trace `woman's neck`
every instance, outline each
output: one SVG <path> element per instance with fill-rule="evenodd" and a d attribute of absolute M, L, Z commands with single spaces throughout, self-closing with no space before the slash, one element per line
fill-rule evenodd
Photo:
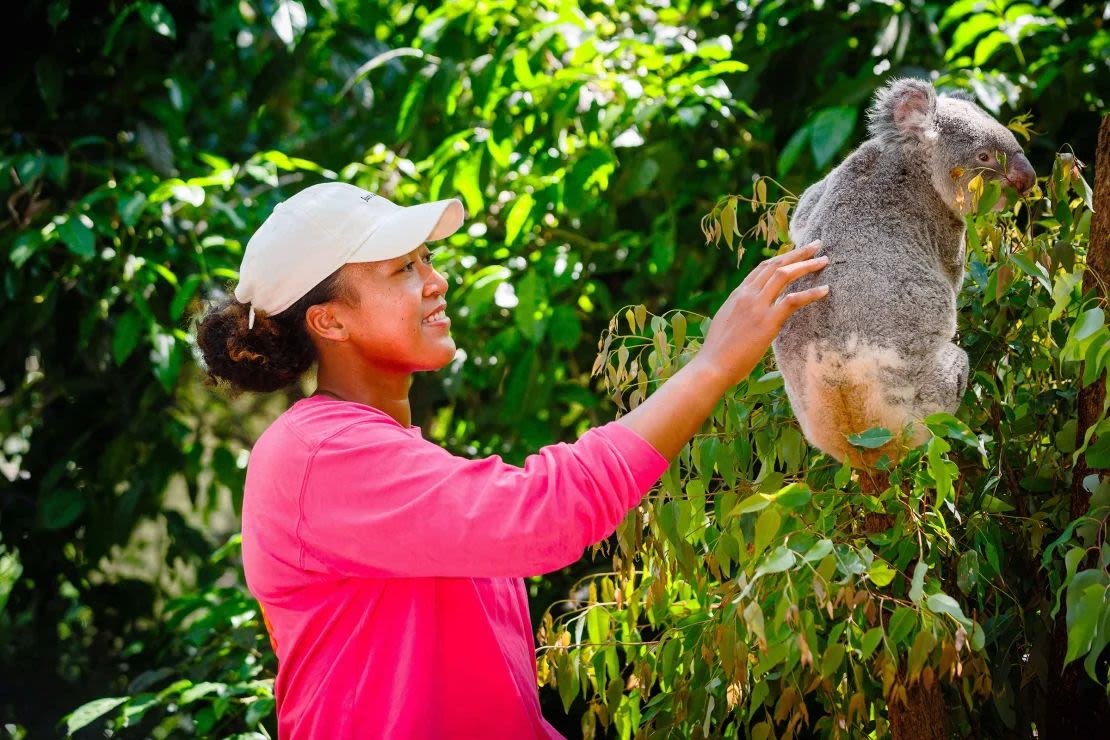
<path fill-rule="evenodd" d="M 408 395 L 412 380 L 412 374 L 383 371 L 370 371 L 364 366 L 346 371 L 322 365 L 317 372 L 317 393 L 342 400 L 360 403 L 371 406 L 389 415 L 405 428 L 411 427 L 411 411 Z"/>

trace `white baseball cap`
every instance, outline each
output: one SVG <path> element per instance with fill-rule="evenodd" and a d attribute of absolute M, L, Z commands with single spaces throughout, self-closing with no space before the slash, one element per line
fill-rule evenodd
<path fill-rule="evenodd" d="M 405 207 L 393 203 L 384 197 L 347 183 L 329 182 L 305 188 L 279 204 L 248 241 L 239 272 L 239 281 L 234 293 L 239 303 L 250 303 L 248 329 L 253 328 L 256 307 L 271 316 L 287 309 L 329 275 L 347 263 L 386 260 L 406 254 L 427 241 L 440 239 L 455 233 L 463 223 L 466 212 L 458 198 Z"/>

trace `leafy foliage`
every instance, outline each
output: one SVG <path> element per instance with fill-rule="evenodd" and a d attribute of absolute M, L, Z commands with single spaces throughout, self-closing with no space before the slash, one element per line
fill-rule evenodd
<path fill-rule="evenodd" d="M 950 686 L 946 710 L 962 734 L 999 737 L 1028 731 L 1038 687 L 1048 683 L 1051 620 L 1067 592 L 1069 661 L 1085 655 L 1090 678 L 1110 687 L 1110 673 L 1097 660 L 1109 639 L 1105 529 L 1110 489 L 1093 475 L 1089 484 L 1099 487 L 1088 516 L 1070 523 L 1068 473 L 1075 453 L 1075 386 L 1103 382 L 1104 319 L 1078 292 L 1090 218 L 1088 190 L 1070 157 L 1060 157 L 1048 181 L 1050 190 L 995 212 L 1001 191 L 991 182 L 969 220 L 969 278 L 960 299 L 960 335 L 972 358 L 972 381 L 959 417 L 939 413 L 924 420 L 934 436 L 889 471 L 890 487 L 877 496 L 861 491 L 854 471 L 808 449 L 794 421 L 777 371 L 756 372 L 721 401 L 710 422 L 663 476 L 662 485 L 619 529 L 612 573 L 590 579 L 589 596 L 573 613 L 543 619 L 541 680 L 556 684 L 567 707 L 579 691 L 591 702 L 582 722 L 585 735 L 612 726 L 618 735 L 675 727 L 690 737 L 793 737 L 807 729 L 829 736 L 885 736 L 889 706 L 905 702 L 914 684 Z M 628 333 L 614 317 L 596 366 L 619 405 L 634 406 L 693 356 L 708 322 L 676 314 L 650 317 L 641 305 L 626 311 Z M 877 447 L 892 438 L 889 430 L 869 430 L 851 441 L 863 447 Z M 867 527 L 869 515 L 890 516 L 884 532 Z M 1086 571 L 1076 568 L 1088 550 L 1096 555 Z"/>
<path fill-rule="evenodd" d="M 608 319 L 630 303 L 639 334 L 662 313 L 666 340 L 622 403 L 637 403 L 682 355 L 702 336 L 700 320 L 784 236 L 789 201 L 767 210 L 768 175 L 798 193 L 862 137 L 862 106 L 887 73 L 939 70 L 938 82 L 970 90 L 986 108 L 1038 129 L 1030 154 L 1039 166 L 1068 143 L 1086 160 L 1107 80 L 1107 32 L 1090 4 L 821 2 L 749 4 L 476 0 L 447 3 L 250 0 L 241 3 L 35 0 L 20 7 L 26 35 L 44 42 L 0 84 L 7 219 L 2 225 L 3 289 L 0 427 L 7 488 L 0 501 L 0 713 L 35 736 L 60 731 L 58 719 L 88 699 L 101 702 L 68 719 L 126 734 L 273 732 L 265 680 L 273 678 L 259 618 L 222 543 L 232 536 L 250 442 L 295 396 L 224 401 L 202 385 L 190 323 L 205 300 L 225 296 L 249 235 L 277 201 L 312 181 L 341 178 L 409 203 L 460 193 L 470 210 L 469 231 L 441 245 L 438 260 L 451 279 L 452 316 L 464 355 L 414 388 L 415 419 L 429 436 L 462 455 L 499 453 L 512 460 L 610 418 L 612 411 L 591 373 Z M 981 629 L 1015 698 L 1029 634 L 1015 608 L 995 626 L 938 575 L 952 573 L 944 522 L 974 489 L 974 505 L 989 514 L 959 552 L 957 579 L 980 590 L 1003 576 L 1020 594 L 1030 583 L 1018 532 L 1063 533 L 1044 570 L 1074 625 L 1076 660 L 1093 652 L 1103 637 L 1085 581 L 1076 575 L 1096 568 L 1091 521 L 1064 523 L 1055 508 L 1029 524 L 1005 510 L 1067 469 L 1067 420 L 1075 394 L 1049 373 L 1057 346 L 1070 348 L 1060 363 L 1101 350 L 1106 329 L 1098 306 L 1074 304 L 1085 220 L 1060 194 L 1082 182 L 1059 169 L 1022 250 L 1000 249 L 1005 218 L 980 236 L 982 270 L 962 307 L 988 369 L 975 381 L 1001 415 L 989 441 L 981 418 L 935 421 L 944 431 L 911 471 L 920 522 L 905 515 L 934 551 L 921 604 L 904 593 L 908 565 L 895 541 L 862 544 L 840 536 L 830 491 L 855 490 L 835 470 L 812 466 L 772 371 L 748 382 L 668 478 L 659 506 L 702 479 L 705 501 L 754 474 L 767 505 L 706 528 L 703 538 L 735 526 L 754 547 L 754 522 L 765 515 L 760 558 L 720 545 L 734 574 L 745 568 L 754 594 L 801 567 L 800 521 L 867 566 L 863 573 L 831 575 L 860 592 L 891 593 L 916 619 L 907 638 L 929 631 L 942 646 L 964 623 L 927 598 L 947 593 Z M 668 590 L 670 547 L 697 573 L 688 511 L 674 503 L 657 553 L 654 610 L 692 602 L 698 591 Z M 536 617 L 594 567 L 589 562 L 529 583 Z M 694 226 L 706 214 L 729 246 L 756 228 L 735 269 L 729 252 L 704 248 Z M 1021 457 L 995 484 L 966 481 L 966 466 Z M 860 665 L 854 622 L 830 643 L 846 647 L 831 675 Z M 606 677 L 625 676 L 637 656 L 606 652 Z M 629 732 L 646 716 L 623 690 L 621 727 Z M 926 516 L 943 478 L 959 463 L 939 513 Z M 624 618 L 591 609 L 592 636 Z M 644 542 L 623 529 L 625 569 Z M 846 493 L 852 505 L 892 507 L 897 494 L 874 500 Z M 1088 439 L 1088 460 L 1110 459 L 1098 433 Z M 546 714 L 578 692 L 561 681 Z M 760 607 L 774 639 L 779 601 Z M 1041 420 L 1058 451 L 1042 462 Z M 571 724 L 600 716 L 578 699 Z M 809 652 L 826 656 L 830 633 L 819 632 Z M 959 660 L 974 666 L 983 654 L 963 645 Z M 1092 555 L 1068 570 L 1073 545 Z M 763 561 L 776 566 L 794 563 L 751 580 Z M 674 667 L 693 645 L 669 648 Z M 787 478 L 806 484 L 780 495 Z"/>

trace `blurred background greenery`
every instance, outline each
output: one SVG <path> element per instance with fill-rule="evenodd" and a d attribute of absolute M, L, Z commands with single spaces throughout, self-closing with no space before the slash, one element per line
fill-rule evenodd
<path fill-rule="evenodd" d="M 273 733 L 273 659 L 239 569 L 236 533 L 249 445 L 268 423 L 314 383 L 281 395 L 232 399 L 204 385 L 191 326 L 205 302 L 229 295 L 246 239 L 279 200 L 316 181 L 341 178 L 408 204 L 460 194 L 470 212 L 466 228 L 439 246 L 459 354 L 450 368 L 418 378 L 413 390 L 414 419 L 430 438 L 463 455 L 499 454 L 512 461 L 612 418 L 616 408 L 591 372 L 608 320 L 627 304 L 709 313 L 767 251 L 753 241 L 743 255 L 707 244 L 698 223 L 726 193 L 751 195 L 756 178 L 770 175 L 796 196 L 865 137 L 863 112 L 873 91 L 892 75 L 917 75 L 968 93 L 1003 122 L 1028 112 L 1035 133 L 1027 152 L 1042 175 L 1062 148 L 1091 164 L 1099 118 L 1110 94 L 1106 3 L 973 1 L 731 2 L 612 0 L 597 2 L 270 0 L 152 2 L 35 0 L 10 8 L 12 31 L 31 45 L 0 80 L 0 157 L 6 205 L 0 236 L 4 260 L 0 371 L 0 731 L 16 737 L 56 736 L 69 725 L 156 736 Z M 535 622 L 584 575 L 609 567 L 588 557 L 572 568 L 529 580 Z M 581 699 L 567 713 L 555 689 L 542 688 L 545 716 L 570 737 L 580 732 Z M 760 215 L 740 210 L 741 232 Z"/>

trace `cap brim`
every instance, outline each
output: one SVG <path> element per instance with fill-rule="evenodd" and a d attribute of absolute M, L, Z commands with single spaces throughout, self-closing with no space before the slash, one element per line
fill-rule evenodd
<path fill-rule="evenodd" d="M 455 198 L 401 208 L 382 223 L 354 252 L 347 262 L 366 262 L 390 259 L 406 254 L 426 242 L 441 239 L 454 234 L 461 226 L 465 217 L 465 210 L 461 202 Z"/>

